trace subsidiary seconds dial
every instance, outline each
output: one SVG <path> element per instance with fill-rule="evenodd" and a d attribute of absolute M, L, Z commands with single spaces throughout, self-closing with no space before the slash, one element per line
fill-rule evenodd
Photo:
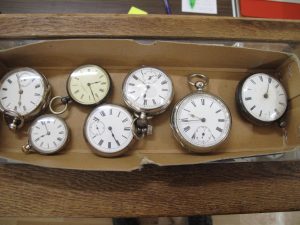
<path fill-rule="evenodd" d="M 262 73 L 258 73 L 252 75 L 241 81 L 237 88 L 236 97 L 237 103 L 240 110 L 243 116 L 251 122 L 258 125 L 268 125 L 278 120 L 283 116 L 286 111 L 288 102 L 287 101 L 287 95 L 285 90 L 281 83 L 276 79 L 268 74 Z"/>

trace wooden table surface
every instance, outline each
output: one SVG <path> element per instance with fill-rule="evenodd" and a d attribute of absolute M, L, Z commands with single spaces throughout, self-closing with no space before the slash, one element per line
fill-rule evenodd
<path fill-rule="evenodd" d="M 0 216 L 65 217 L 94 217 L 175 216 L 261 212 L 300 210 L 300 163 L 296 161 L 281 162 L 214 164 L 207 164 L 191 166 L 163 167 L 148 166 L 142 170 L 129 173 L 121 172 L 98 172 L 51 169 L 25 165 L 4 164 L 0 165 Z M 300 21 L 279 21 L 207 17 L 187 16 L 154 16 L 140 17 L 136 16 L 98 15 L 15 15 L 0 15 L 0 39 L 34 39 L 87 37 L 135 38 L 201 39 L 211 39 L 256 40 L 300 43 Z M 160 24 L 161 28 L 153 32 L 149 26 L 144 30 L 145 24 Z M 113 27 L 115 29 L 102 29 L 98 24 Z M 175 28 L 180 25 L 188 25 L 183 31 Z M 216 31 L 211 26 L 221 29 Z M 132 29 L 127 29 L 130 24 Z"/>

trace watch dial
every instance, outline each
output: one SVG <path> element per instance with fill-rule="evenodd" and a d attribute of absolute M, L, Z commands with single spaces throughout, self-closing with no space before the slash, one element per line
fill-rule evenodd
<path fill-rule="evenodd" d="M 66 124 L 63 120 L 58 117 L 54 115 L 45 115 L 36 119 L 33 123 L 30 130 L 30 142 L 34 149 L 39 152 L 43 154 L 51 154 L 56 152 L 62 149 L 65 145 L 68 139 L 69 132 Z"/>
<path fill-rule="evenodd" d="M 192 145 L 196 147 L 202 148 L 206 148 L 214 146 L 220 143 L 226 139 L 230 131 L 231 123 L 231 118 L 230 113 L 228 109 L 224 103 L 218 98 L 212 95 L 204 93 L 196 93 L 188 96 L 181 101 L 175 108 L 173 116 L 175 128 L 176 132 L 187 142 Z"/>
<path fill-rule="evenodd" d="M 5 110 L 9 110 L 14 111 L 18 113 L 23 116 L 29 114 L 35 110 L 39 106 L 43 100 L 45 91 L 44 80 L 42 76 L 37 71 L 27 68 L 22 69 L 17 69 L 10 72 L 1 80 L 0 93 L 0 99 L 1 107 Z"/>
<path fill-rule="evenodd" d="M 133 108 L 138 111 L 150 109 L 150 110 L 155 109 L 162 107 L 167 107 L 170 103 L 172 99 L 173 95 L 173 87 L 171 79 L 163 72 L 158 69 L 150 67 L 145 67 L 136 70 L 130 73 L 124 82 L 123 87 L 123 95 L 126 100 L 127 104 Z"/>
<path fill-rule="evenodd" d="M 108 95 L 110 87 L 110 79 L 108 74 L 105 70 L 98 66 L 94 65 L 86 65 L 78 68 L 70 75 L 67 86 L 70 97 L 77 102 L 84 105 L 92 105 L 100 103 L 104 98 Z"/>
<path fill-rule="evenodd" d="M 266 74 L 262 73 L 258 73 L 250 76 L 244 82 L 241 89 L 241 100 L 244 107 L 247 112 L 256 119 L 265 122 L 270 122 L 274 121 L 278 119 L 283 115 L 286 110 L 287 106 L 287 95 L 281 83 L 276 79 Z"/>
<path fill-rule="evenodd" d="M 103 154 L 107 156 L 112 155 L 116 155 L 130 144 L 133 138 L 131 127 L 132 125 L 133 119 L 130 113 L 124 108 L 120 106 L 108 104 L 106 104 L 98 107 L 91 112 L 86 121 L 85 125 L 84 132 L 86 139 L 91 146 L 95 149 L 97 153 Z"/>

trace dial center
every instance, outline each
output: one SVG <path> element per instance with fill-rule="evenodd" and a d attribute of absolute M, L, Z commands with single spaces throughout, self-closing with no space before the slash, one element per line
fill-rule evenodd
<path fill-rule="evenodd" d="M 21 89 L 20 88 L 19 93 L 20 95 L 24 93 L 25 92 Z"/>

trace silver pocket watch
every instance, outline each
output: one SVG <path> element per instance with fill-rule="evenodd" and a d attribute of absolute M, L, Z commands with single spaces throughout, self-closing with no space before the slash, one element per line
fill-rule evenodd
<path fill-rule="evenodd" d="M 280 127 L 285 127 L 286 125 L 285 114 L 287 110 L 288 104 L 288 99 L 287 94 L 282 84 L 274 77 L 264 73 L 257 73 L 251 75 L 240 81 L 236 91 L 236 98 L 237 106 L 242 116 L 252 123 L 256 125 L 264 126 L 273 124 L 277 122 Z"/>
<path fill-rule="evenodd" d="M 173 98 L 174 94 L 172 81 L 166 73 L 159 69 L 152 67 L 141 67 L 129 72 L 123 83 L 123 98 L 128 107 L 130 107 L 134 112 L 136 118 L 134 122 L 140 132 L 137 133 L 137 136 L 141 137 L 146 134 L 151 134 L 152 128 L 148 123 L 148 119 L 150 119 L 154 116 L 163 113 L 167 108 L 170 104 Z"/>
<path fill-rule="evenodd" d="M 60 96 L 57 96 L 51 99 L 50 106 L 50 111 L 54 114 L 61 114 L 65 112 L 68 108 L 68 104 L 73 101 L 81 105 L 90 106 L 98 105 L 104 101 L 109 94 L 111 89 L 111 79 L 109 74 L 102 68 L 96 65 L 83 65 L 74 70 L 69 76 L 66 87 L 69 96 L 64 97 Z M 56 100 L 60 100 L 65 106 L 61 111 L 55 111 L 54 106 Z"/>
<path fill-rule="evenodd" d="M 200 74 L 193 74 L 188 77 L 188 82 L 191 86 L 196 88 L 196 90 L 179 101 L 175 106 L 172 112 L 170 123 L 173 133 L 175 137 L 185 149 L 192 152 L 203 153 L 209 152 L 215 149 L 215 148 L 226 140 L 230 132 L 231 126 L 231 115 L 229 110 L 225 103 L 218 97 L 203 90 L 207 87 L 209 79 L 204 75 Z"/>
<path fill-rule="evenodd" d="M 68 127 L 64 120 L 57 116 L 52 114 L 47 114 L 41 116 L 34 120 L 29 129 L 28 136 L 29 134 L 28 144 L 22 147 L 22 149 L 25 153 L 32 152 L 37 152 L 44 155 L 48 155 L 56 153 L 60 151 L 65 147 L 69 140 L 70 136 L 70 132 Z"/>
<path fill-rule="evenodd" d="M 97 107 L 90 113 L 85 122 L 84 129 L 84 136 L 89 145 L 92 147 L 93 152 L 101 156 L 108 157 L 114 157 L 119 156 L 123 154 L 129 150 L 134 141 L 134 135 L 132 131 L 133 118 L 129 111 L 123 107 L 118 105 L 110 104 L 104 104 Z"/>
<path fill-rule="evenodd" d="M 44 109 L 47 107 L 50 100 L 51 94 L 51 89 L 50 85 L 45 76 L 31 68 L 25 67 L 12 70 L 3 76 L 0 82 L 0 109 L 9 128 L 14 131 L 22 127 L 25 122 L 32 119 L 40 113 Z"/>

